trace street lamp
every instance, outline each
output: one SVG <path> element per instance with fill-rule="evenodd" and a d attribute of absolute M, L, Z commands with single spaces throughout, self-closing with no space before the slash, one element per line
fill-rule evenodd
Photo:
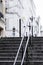
<path fill-rule="evenodd" d="M 32 23 L 32 38 L 33 36 L 33 17 L 34 16 L 30 17 L 30 19 Z"/>

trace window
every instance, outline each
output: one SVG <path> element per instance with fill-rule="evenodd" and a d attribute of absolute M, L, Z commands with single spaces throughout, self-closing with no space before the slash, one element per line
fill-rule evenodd
<path fill-rule="evenodd" d="M 1 4 L 2 2 L 2 0 L 0 0 Z"/>

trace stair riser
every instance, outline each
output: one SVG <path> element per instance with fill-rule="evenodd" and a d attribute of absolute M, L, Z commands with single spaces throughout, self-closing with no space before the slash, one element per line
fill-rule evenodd
<path fill-rule="evenodd" d="M 14 62 L 18 49 L 20 45 L 21 39 L 22 38 L 4 38 L 0 39 L 0 62 L 3 61 L 1 62 L 8 61 L 9 63 L 5 62 L 7 63 L 0 63 L 0 65 L 13 65 L 13 63 L 10 63 L 9 61 L 13 62 L 12 61 Z M 23 53 L 21 53 L 25 51 L 24 50 L 26 42 L 26 38 L 24 39 L 22 44 L 23 44 L 21 49 L 20 50 L 20 51 L 17 61 L 20 61 L 16 63 L 16 65 L 20 65 L 22 58 Z M 26 65 L 26 63 L 23 64 Z M 26 58 L 25 59 L 26 61 Z"/>

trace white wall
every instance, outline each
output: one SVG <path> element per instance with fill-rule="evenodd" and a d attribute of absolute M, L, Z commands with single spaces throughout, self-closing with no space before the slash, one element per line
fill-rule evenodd
<path fill-rule="evenodd" d="M 7 14 L 5 16 L 7 20 L 6 20 L 7 23 L 6 23 L 6 26 L 9 31 L 9 32 L 6 32 L 6 36 L 8 34 L 8 36 L 14 36 L 12 35 L 12 32 L 10 33 L 10 30 L 12 30 L 13 27 L 15 27 L 17 31 L 16 31 L 16 35 L 15 36 L 19 36 L 19 20 L 21 18 L 21 20 L 24 20 L 22 21 L 22 30 L 21 30 L 22 32 L 21 32 L 23 34 L 24 30 L 23 26 L 25 25 L 26 26 L 27 22 L 29 22 L 29 18 L 33 15 L 34 12 L 32 11 L 32 5 L 31 5 L 31 1 L 30 0 L 21 0 L 21 4 L 18 2 L 18 0 L 15 1 L 15 0 L 12 1 L 9 1 L 9 4 L 8 7 L 16 6 L 10 9 L 8 9 L 8 12 L 13 12 L 14 14 Z M 27 31 L 29 33 L 29 28 L 27 27 L 27 30 L 25 32 Z M 14 4 L 14 3 L 16 3 Z M 24 21 L 24 23 L 23 22 Z M 17 7 L 18 6 L 18 7 Z M 17 32 L 18 31 L 18 32 Z M 25 35 L 26 35 L 26 34 Z"/>
<path fill-rule="evenodd" d="M 0 12 L 3 12 L 3 6 L 1 2 L 0 3 Z"/>
<path fill-rule="evenodd" d="M 0 27 L 3 28 L 2 32 L 1 37 L 5 37 L 5 24 L 0 18 Z"/>

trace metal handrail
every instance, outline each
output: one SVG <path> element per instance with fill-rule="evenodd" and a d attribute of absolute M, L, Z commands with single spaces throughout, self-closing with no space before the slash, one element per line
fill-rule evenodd
<path fill-rule="evenodd" d="M 29 40 L 29 36 L 28 35 L 28 39 L 26 44 L 24 54 L 23 52 L 23 57 L 21 63 L 21 65 L 23 65 L 24 60 L 27 48 Z"/>
<path fill-rule="evenodd" d="M 13 65 L 15 65 L 19 54 L 19 52 L 21 48 L 23 42 L 24 36 L 26 34 L 24 34 L 26 30 L 27 25 L 26 25 L 23 35 L 19 48 L 16 56 L 14 61 Z M 28 25 L 28 22 L 27 23 Z"/>

